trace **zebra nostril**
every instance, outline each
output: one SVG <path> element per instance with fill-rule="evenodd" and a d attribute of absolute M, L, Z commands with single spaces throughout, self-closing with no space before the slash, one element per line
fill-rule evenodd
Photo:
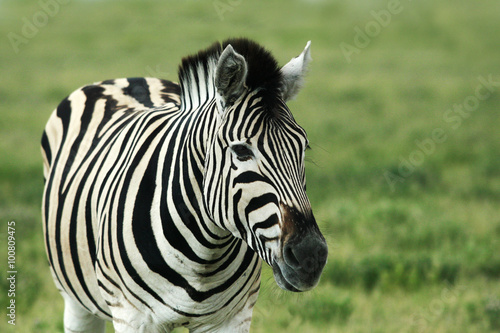
<path fill-rule="evenodd" d="M 285 244 L 283 250 L 283 258 L 285 263 L 294 270 L 299 270 L 305 274 L 315 274 L 320 273 L 326 262 L 328 253 L 328 249 L 326 243 L 323 239 L 319 239 L 316 235 L 308 235 L 295 239 Z"/>
<path fill-rule="evenodd" d="M 286 264 L 291 267 L 295 268 L 299 268 L 300 267 L 300 263 L 293 250 L 293 246 L 286 244 L 283 251 L 283 256 Z"/>

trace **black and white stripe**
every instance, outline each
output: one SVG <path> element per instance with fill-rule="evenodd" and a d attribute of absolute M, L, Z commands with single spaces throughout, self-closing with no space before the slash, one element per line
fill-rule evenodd
<path fill-rule="evenodd" d="M 296 123 L 284 102 L 297 93 L 309 58 L 309 43 L 302 54 L 280 69 L 270 54 L 257 44 L 245 39 L 232 39 L 184 59 L 179 71 L 179 84 L 152 78 L 134 78 L 103 81 L 77 90 L 61 102 L 50 118 L 42 138 L 45 184 L 42 208 L 47 254 L 55 282 L 65 300 L 65 328 L 67 332 L 87 332 L 104 331 L 103 320 L 112 320 L 117 332 L 167 332 L 177 326 L 186 326 L 193 332 L 247 332 L 260 284 L 261 258 L 273 267 L 277 283 L 284 289 L 295 291 L 309 290 L 317 284 L 327 256 L 326 244 L 314 220 L 305 190 L 304 152 L 308 144 L 304 130 Z"/>

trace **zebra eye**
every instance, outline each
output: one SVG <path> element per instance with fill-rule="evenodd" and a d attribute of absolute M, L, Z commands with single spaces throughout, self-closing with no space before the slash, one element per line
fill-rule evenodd
<path fill-rule="evenodd" d="M 236 155 L 239 161 L 246 161 L 252 158 L 254 155 L 252 151 L 247 145 L 243 144 L 236 144 L 231 146 L 231 148 Z"/>

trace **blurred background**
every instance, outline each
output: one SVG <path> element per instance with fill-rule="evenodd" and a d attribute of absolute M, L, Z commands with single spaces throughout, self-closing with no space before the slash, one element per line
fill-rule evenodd
<path fill-rule="evenodd" d="M 63 332 L 63 302 L 53 284 L 44 251 L 40 210 L 43 181 L 39 141 L 49 114 L 65 96 L 82 85 L 110 78 L 148 76 L 177 80 L 177 68 L 181 58 L 226 37 L 245 36 L 262 43 L 283 64 L 301 52 L 308 40 L 312 40 L 312 61 L 304 89 L 289 105 L 297 120 L 308 132 L 312 147 L 307 162 L 308 192 L 318 221 L 330 245 L 329 260 L 319 286 L 311 292 L 296 295 L 279 290 L 268 267 L 264 268 L 261 293 L 254 314 L 251 332 L 499 332 L 500 328 L 500 1 L 445 0 L 356 0 L 346 1 L 308 0 L 274 1 L 220 0 L 212 1 L 0 0 L 0 242 L 1 332 Z M 16 221 L 16 326 L 8 325 L 5 311 L 9 304 L 7 272 L 7 224 Z"/>

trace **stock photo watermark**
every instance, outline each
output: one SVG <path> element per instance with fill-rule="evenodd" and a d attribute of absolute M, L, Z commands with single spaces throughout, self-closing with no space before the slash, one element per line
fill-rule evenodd
<path fill-rule="evenodd" d="M 417 168 L 423 164 L 428 156 L 434 154 L 439 146 L 447 141 L 450 129 L 454 131 L 461 127 L 463 121 L 471 116 L 471 114 L 479 108 L 481 102 L 487 100 L 500 86 L 500 79 L 495 79 L 491 73 L 487 77 L 481 76 L 477 77 L 478 83 L 473 94 L 466 96 L 461 103 L 456 103 L 450 108 L 444 111 L 442 117 L 443 122 L 448 126 L 448 129 L 437 127 L 430 132 L 429 136 L 420 140 L 415 140 L 415 148 L 406 156 L 399 155 L 399 162 L 397 172 L 392 172 L 385 169 L 384 177 L 392 192 L 396 192 L 396 185 L 403 182 L 415 173 Z"/>
<path fill-rule="evenodd" d="M 17 54 L 21 51 L 21 46 L 27 44 L 38 35 L 38 34 L 49 22 L 53 18 L 60 12 L 61 5 L 66 5 L 72 0 L 39 0 L 38 3 L 39 9 L 30 16 L 21 18 L 21 26 L 20 31 L 16 32 L 11 31 L 6 35 L 14 52 Z"/>
<path fill-rule="evenodd" d="M 349 65 L 352 61 L 353 55 L 361 53 L 361 50 L 369 46 L 372 40 L 380 35 L 383 30 L 389 26 L 392 21 L 393 17 L 399 14 L 404 10 L 404 6 L 402 5 L 400 0 L 389 0 L 387 4 L 386 8 L 378 10 L 371 10 L 370 15 L 374 18 L 367 22 L 362 29 L 357 25 L 353 28 L 354 32 L 354 35 L 352 43 L 341 42 L 339 46 L 344 57 Z"/>
<path fill-rule="evenodd" d="M 8 221 L 7 224 L 7 277 L 8 284 L 7 295 L 8 300 L 7 311 L 7 318 L 8 324 L 12 325 L 16 325 L 16 279 L 17 275 L 16 260 L 16 236 L 15 221 Z"/>
<path fill-rule="evenodd" d="M 225 17 L 225 13 L 229 12 L 233 12 L 235 8 L 241 4 L 243 0 L 215 0 L 213 3 L 214 10 L 215 10 L 220 20 L 223 21 Z"/>
<path fill-rule="evenodd" d="M 169 76 L 170 74 L 170 72 L 162 68 L 163 65 L 161 64 L 157 64 L 155 68 L 152 68 L 150 65 L 146 66 L 145 70 L 147 74 L 149 77 L 158 78 L 165 78 Z"/>
<path fill-rule="evenodd" d="M 458 285 L 456 286 L 445 286 L 441 291 L 440 295 L 432 300 L 429 304 L 410 316 L 409 321 L 410 327 L 417 332 L 426 332 L 432 322 L 434 322 L 441 317 L 447 308 L 457 303 L 459 299 L 467 288 L 463 285 Z"/>

